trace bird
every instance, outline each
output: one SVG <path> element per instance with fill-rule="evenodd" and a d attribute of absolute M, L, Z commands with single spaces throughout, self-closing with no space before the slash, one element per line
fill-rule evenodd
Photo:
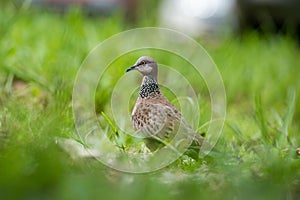
<path fill-rule="evenodd" d="M 152 152 L 163 147 L 173 139 L 182 125 L 184 128 L 183 134 L 186 134 L 186 138 L 191 140 L 191 146 L 195 147 L 199 150 L 202 143 L 203 143 L 204 139 L 200 134 L 196 133 L 183 117 L 181 113 L 162 93 L 159 86 L 157 78 L 158 78 L 158 66 L 156 61 L 152 58 L 148 56 L 143 56 L 138 59 L 134 65 L 126 69 L 126 73 L 135 70 L 140 72 L 143 76 L 138 97 L 132 111 L 131 118 L 132 126 L 135 131 L 139 131 L 143 134 L 146 147 Z"/>

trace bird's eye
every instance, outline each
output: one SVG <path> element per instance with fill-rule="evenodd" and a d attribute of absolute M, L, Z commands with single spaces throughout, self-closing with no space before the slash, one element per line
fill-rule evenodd
<path fill-rule="evenodd" d="M 145 65 L 147 63 L 145 61 L 141 61 L 140 64 L 141 65 Z"/>

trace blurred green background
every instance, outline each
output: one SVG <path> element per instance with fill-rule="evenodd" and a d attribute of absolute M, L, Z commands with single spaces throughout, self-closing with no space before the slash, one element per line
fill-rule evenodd
<path fill-rule="evenodd" d="M 217 25 L 203 30 L 201 23 L 197 29 L 187 28 L 185 33 L 193 36 L 208 52 L 217 65 L 223 78 L 227 96 L 227 116 L 222 135 L 217 145 L 222 153 L 210 155 L 200 160 L 189 162 L 182 158 L 166 168 L 154 173 L 138 175 L 117 172 L 103 165 L 94 159 L 71 156 L 60 142 L 60 138 L 76 138 L 72 110 L 72 89 L 76 73 L 89 51 L 100 42 L 113 35 L 128 29 L 147 26 L 164 26 L 164 21 L 171 25 L 160 13 L 170 12 L 167 2 L 164 10 L 160 1 L 144 1 L 117 2 L 101 10 L 94 10 L 81 4 L 68 4 L 60 5 L 61 1 L 53 1 L 57 4 L 44 4 L 34 1 L 1 1 L 0 6 L 0 188 L 0 199 L 184 199 L 298 199 L 300 194 L 300 158 L 296 153 L 300 140 L 300 105 L 299 101 L 300 81 L 300 73 L 299 42 L 296 21 L 288 21 L 278 26 L 278 21 L 268 21 L 249 23 L 244 20 L 242 26 L 237 22 L 240 18 L 233 20 L 231 15 L 227 18 L 230 22 L 224 28 Z M 96 94 L 96 108 L 99 113 L 106 108 L 110 100 L 111 89 L 127 67 L 136 61 L 129 59 L 118 71 L 108 70 L 106 83 Z M 172 65 L 177 60 L 162 54 L 156 53 L 157 59 L 166 60 Z M 199 82 L 192 75 L 190 71 L 186 71 L 195 87 Z M 206 91 L 200 92 L 204 99 L 209 99 L 209 95 Z M 203 120 L 209 119 L 209 115 L 202 109 Z M 203 108 L 209 109 L 209 103 L 203 102 Z M 221 19 L 215 18 L 216 23 Z M 237 17 L 239 12 L 234 11 Z"/>

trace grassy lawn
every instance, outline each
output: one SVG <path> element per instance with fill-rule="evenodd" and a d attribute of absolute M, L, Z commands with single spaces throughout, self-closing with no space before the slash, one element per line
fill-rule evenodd
<path fill-rule="evenodd" d="M 76 138 L 72 108 L 72 90 L 77 71 L 87 55 L 98 43 L 115 34 L 130 28 L 122 19 L 121 15 L 117 14 L 112 17 L 89 18 L 76 9 L 72 9 L 62 15 L 23 7 L 18 9 L 11 5 L 0 7 L 0 185 L 0 199 L 184 199 L 298 199 L 300 194 L 300 157 L 295 153 L 300 144 L 300 105 L 299 101 L 300 83 L 300 71 L 299 46 L 293 38 L 285 35 L 246 33 L 242 36 L 232 36 L 216 41 L 198 39 L 212 57 L 219 69 L 224 82 L 227 98 L 227 116 L 223 131 L 217 145 L 222 154 L 213 154 L 192 163 L 186 163 L 181 159 L 164 169 L 148 174 L 137 175 L 118 172 L 107 167 L 94 159 L 72 157 L 64 150 L 59 142 L 59 138 Z M 108 112 L 111 90 L 118 78 L 122 76 L 126 68 L 136 61 L 128 60 L 117 70 L 107 70 L 104 87 L 98 89 L 96 96 L 96 110 Z M 166 57 L 163 53 L 155 52 L 156 58 L 168 60 L 172 65 L 172 57 Z M 199 80 L 193 80 L 192 72 L 186 71 L 186 75 L 190 77 L 192 86 L 196 86 Z M 209 100 L 209 95 L 205 90 L 202 95 L 204 100 Z M 209 115 L 205 116 L 205 111 L 201 110 L 204 117 L 202 123 L 209 119 Z M 154 26 L 154 22 L 145 20 L 145 25 Z M 209 104 L 203 101 L 203 108 L 209 109 Z M 129 116 L 124 116 L 125 120 L 130 120 Z M 140 80 L 136 80 L 137 86 Z"/>

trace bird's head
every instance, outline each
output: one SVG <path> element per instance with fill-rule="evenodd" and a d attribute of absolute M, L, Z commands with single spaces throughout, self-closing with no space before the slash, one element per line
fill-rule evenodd
<path fill-rule="evenodd" d="M 157 64 L 153 58 L 147 56 L 143 56 L 139 58 L 134 65 L 126 70 L 126 72 L 133 71 L 131 70 L 136 70 L 140 72 L 143 76 L 151 76 L 157 80 Z"/>

